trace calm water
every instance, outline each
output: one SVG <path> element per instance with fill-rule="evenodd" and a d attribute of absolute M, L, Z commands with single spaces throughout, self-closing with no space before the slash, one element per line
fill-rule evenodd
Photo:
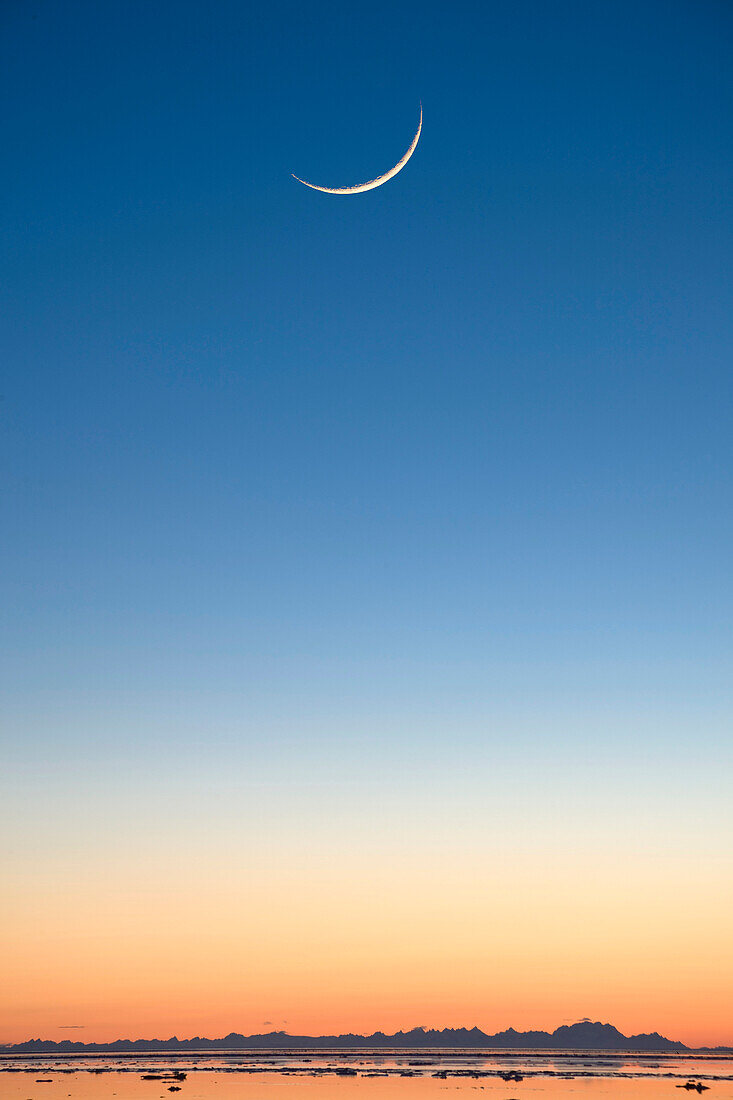
<path fill-rule="evenodd" d="M 710 1088 L 704 1100 L 733 1100 L 733 1055 L 677 1056 L 594 1053 L 542 1054 L 535 1052 L 310 1052 L 281 1054 L 236 1051 L 231 1053 L 16 1057 L 0 1055 L 0 1099 L 5 1100 L 261 1100 L 449 1100 L 458 1093 L 486 1092 L 486 1100 L 680 1100 L 699 1096 L 676 1088 L 689 1080 L 701 1081 Z M 514 1071 L 523 1078 L 505 1082 L 500 1075 Z M 175 1072 L 186 1075 L 184 1080 L 167 1077 Z"/>

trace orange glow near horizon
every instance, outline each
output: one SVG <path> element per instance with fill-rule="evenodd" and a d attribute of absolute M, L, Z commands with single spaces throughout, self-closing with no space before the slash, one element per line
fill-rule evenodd
<path fill-rule="evenodd" d="M 102 861 L 68 886 L 30 871 L 19 877 L 0 924 L 6 952 L 0 1022 L 0 1041 L 8 1043 L 35 1037 L 107 1041 L 120 1037 L 215 1036 L 282 1029 L 292 1033 L 386 1032 L 418 1026 L 474 1026 L 491 1033 L 506 1027 L 550 1029 L 586 1016 L 610 1022 L 627 1034 L 655 1030 L 693 1046 L 733 1043 L 730 1008 L 733 968 L 729 948 L 730 884 L 701 859 L 681 892 L 671 865 L 597 856 L 549 857 L 544 853 L 492 862 L 475 854 L 438 852 L 408 864 L 365 849 L 350 860 L 281 852 L 276 860 L 243 858 L 235 870 L 231 863 L 138 862 L 135 869 Z"/>

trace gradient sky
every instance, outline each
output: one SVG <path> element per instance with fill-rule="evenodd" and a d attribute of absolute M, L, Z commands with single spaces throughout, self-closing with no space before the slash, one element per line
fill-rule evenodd
<path fill-rule="evenodd" d="M 0 16 L 3 181 L 0 297 L 3 695 L 0 1040 L 270 1030 L 265 1021 L 294 1032 L 456 1025 L 549 1027 L 588 1016 L 697 1043 L 733 1042 L 733 738 L 733 508 L 733 115 L 733 10 L 719 0 L 338 3 L 5 1 Z M 357 196 L 328 196 L 301 187 L 290 173 L 333 187 L 372 179 L 402 156 L 423 102 L 424 132 L 410 164 L 385 187 Z"/>

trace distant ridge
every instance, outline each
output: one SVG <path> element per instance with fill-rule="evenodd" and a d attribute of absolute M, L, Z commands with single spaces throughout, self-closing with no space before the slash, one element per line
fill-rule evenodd
<path fill-rule="evenodd" d="M 450 1049 L 473 1048 L 502 1049 L 642 1051 L 674 1052 L 690 1050 L 684 1043 L 668 1039 L 656 1032 L 626 1036 L 609 1023 L 583 1021 L 570 1025 L 559 1026 L 554 1032 L 537 1031 L 519 1032 L 512 1028 L 489 1036 L 478 1028 L 447 1028 L 440 1030 L 417 1028 L 388 1035 L 380 1031 L 367 1036 L 352 1034 L 317 1036 L 291 1035 L 282 1031 L 247 1036 L 234 1032 L 222 1038 L 212 1039 L 197 1037 L 189 1039 L 121 1039 L 108 1043 L 88 1043 L 70 1040 L 59 1041 L 34 1039 L 0 1049 L 11 1053 L 176 1051 L 250 1049 L 353 1049 L 380 1048 L 407 1049 L 436 1048 Z"/>

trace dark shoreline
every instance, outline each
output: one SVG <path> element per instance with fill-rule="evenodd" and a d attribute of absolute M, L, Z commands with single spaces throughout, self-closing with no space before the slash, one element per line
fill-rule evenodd
<path fill-rule="evenodd" d="M 0 1059 L 37 1060 L 44 1057 L 63 1059 L 101 1059 L 113 1057 L 131 1060 L 138 1057 L 155 1058 L 170 1058 L 174 1056 L 197 1058 L 240 1058 L 247 1055 L 264 1059 L 294 1059 L 306 1056 L 349 1058 L 418 1056 L 426 1058 L 500 1058 L 513 1059 L 527 1057 L 588 1059 L 597 1056 L 621 1061 L 634 1058 L 676 1061 L 687 1058 L 727 1058 L 733 1056 L 733 1047 L 689 1048 L 678 1051 L 658 1051 L 645 1049 L 611 1050 L 601 1048 L 587 1049 L 569 1048 L 565 1049 L 531 1048 L 454 1048 L 384 1047 L 346 1047 L 316 1048 L 307 1046 L 297 1047 L 222 1048 L 138 1047 L 134 1049 L 98 1048 L 83 1050 L 20 1050 L 11 1046 L 0 1046 Z"/>
<path fill-rule="evenodd" d="M 718 1062 L 730 1061 L 731 1053 L 723 1050 L 676 1053 L 569 1050 L 562 1051 L 532 1050 L 424 1050 L 384 1048 L 318 1050 L 289 1048 L 284 1050 L 175 1051 L 14 1053 L 0 1051 L 0 1073 L 69 1074 L 159 1074 L 171 1066 L 184 1073 L 279 1074 L 297 1076 L 399 1077 L 496 1079 L 515 1080 L 550 1078 L 664 1079 L 681 1083 L 693 1076 L 696 1080 L 733 1082 L 733 1064 L 725 1067 L 730 1073 L 715 1073 Z M 684 1064 L 696 1061 L 695 1067 Z"/>
<path fill-rule="evenodd" d="M 120 1047 L 91 1044 L 85 1048 L 68 1049 L 60 1045 L 51 1047 L 44 1045 L 36 1049 L 28 1049 L 26 1044 L 0 1046 L 0 1059 L 78 1058 L 99 1059 L 116 1057 L 132 1059 L 139 1056 L 169 1058 L 176 1055 L 195 1058 L 256 1056 L 278 1058 L 295 1058 L 311 1055 L 336 1057 L 421 1055 L 426 1057 L 438 1055 L 442 1058 L 481 1057 L 516 1058 L 521 1056 L 583 1058 L 596 1055 L 619 1060 L 635 1057 L 662 1059 L 676 1059 L 688 1057 L 723 1058 L 733 1055 L 733 1046 L 686 1048 L 675 1050 L 657 1050 L 646 1048 L 609 1049 L 605 1048 L 489 1047 L 440 1047 L 396 1046 L 322 1047 L 310 1046 L 212 1047 L 146 1045 L 144 1041 L 136 1041 L 134 1046 Z"/>

